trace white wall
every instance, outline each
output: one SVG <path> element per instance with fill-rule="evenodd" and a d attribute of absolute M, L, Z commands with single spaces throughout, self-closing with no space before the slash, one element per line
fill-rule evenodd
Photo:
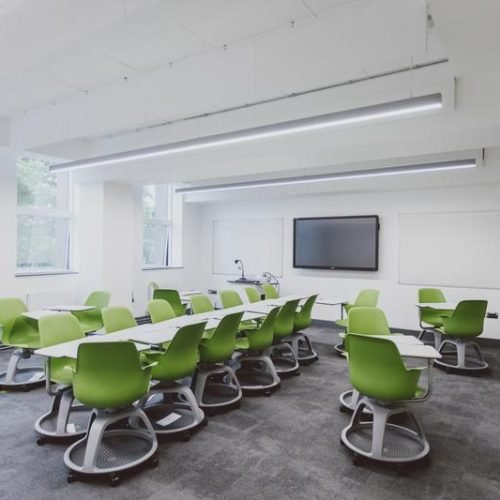
<path fill-rule="evenodd" d="M 415 306 L 418 286 L 398 284 L 398 253 L 399 231 L 398 225 L 399 213 L 409 212 L 456 211 L 500 209 L 500 184 L 481 187 L 453 188 L 391 192 L 376 192 L 353 194 L 336 194 L 278 199 L 274 201 L 256 201 L 204 204 L 202 227 L 202 247 L 212 249 L 212 221 L 218 219 L 250 219 L 270 217 L 284 217 L 284 275 L 281 281 L 283 294 L 298 292 L 318 292 L 328 296 L 353 299 L 360 289 L 368 287 L 378 288 L 381 292 L 380 305 L 387 313 L 391 326 L 414 329 L 418 329 L 417 312 Z M 293 217 L 320 216 L 361 215 L 364 214 L 378 214 L 381 220 L 379 272 L 322 271 L 294 269 L 292 262 Z M 488 298 L 490 311 L 500 311 L 500 290 L 487 290 L 464 288 L 443 288 L 448 300 L 453 301 L 465 298 Z M 228 288 L 227 276 L 212 274 L 211 252 L 202 253 L 203 265 L 203 287 Z M 315 317 L 322 319 L 332 319 L 338 317 L 338 310 L 324 306 L 316 306 Z M 487 329 L 500 330 L 499 321 L 490 320 Z M 265 242 L 256 235 L 255 244 L 265 246 Z M 450 249 L 450 259 L 454 258 L 453 249 Z"/>

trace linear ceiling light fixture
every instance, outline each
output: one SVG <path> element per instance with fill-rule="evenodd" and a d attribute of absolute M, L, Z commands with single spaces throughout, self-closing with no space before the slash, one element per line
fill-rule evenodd
<path fill-rule="evenodd" d="M 475 159 L 447 161 L 434 163 L 381 168 L 333 173 L 273 179 L 249 181 L 244 181 L 231 183 L 177 188 L 176 193 L 187 193 L 232 190 L 278 186 L 319 182 L 365 178 L 409 174 L 473 168 L 477 166 Z"/>
<path fill-rule="evenodd" d="M 146 159 L 222 146 L 310 131 L 368 121 L 411 114 L 441 108 L 443 106 L 441 93 L 434 94 L 395 101 L 338 112 L 321 115 L 219 134 L 118 153 L 58 164 L 54 164 L 49 168 L 53 171 L 59 171 L 95 167 L 135 160 Z"/>

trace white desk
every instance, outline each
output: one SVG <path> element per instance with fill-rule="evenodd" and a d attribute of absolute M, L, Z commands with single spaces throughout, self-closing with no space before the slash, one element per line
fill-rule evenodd
<path fill-rule="evenodd" d="M 440 303 L 420 303 L 416 304 L 416 307 L 421 308 L 428 308 L 438 310 L 453 310 L 457 307 L 457 303 L 447 302 L 442 302 Z"/>
<path fill-rule="evenodd" d="M 93 310 L 96 308 L 93 306 L 79 305 L 75 305 L 61 304 L 63 305 L 58 305 L 47 307 L 46 309 L 50 311 L 67 312 L 77 312 Z"/>
<path fill-rule="evenodd" d="M 408 358 L 418 358 L 430 360 L 439 359 L 443 356 L 433 347 L 429 345 L 426 345 L 415 337 L 409 335 L 397 334 L 392 334 L 390 335 L 376 335 L 371 337 L 389 340 L 395 343 L 401 356 Z"/>
<path fill-rule="evenodd" d="M 60 314 L 60 311 L 55 311 L 44 309 L 42 310 L 36 310 L 24 312 L 21 314 L 25 317 L 33 320 L 38 321 L 43 317 L 52 315 L 56 314 Z"/>

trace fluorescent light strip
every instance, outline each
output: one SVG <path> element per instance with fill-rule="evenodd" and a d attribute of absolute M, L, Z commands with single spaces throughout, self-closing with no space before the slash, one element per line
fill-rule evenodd
<path fill-rule="evenodd" d="M 129 161 L 159 157 L 184 152 L 193 151 L 263 139 L 311 131 L 380 119 L 406 115 L 442 108 L 442 98 L 441 93 L 401 100 L 339 112 L 327 114 L 268 125 L 208 136 L 156 146 L 58 164 L 50 166 L 50 171 L 63 171 L 102 166 Z"/>
<path fill-rule="evenodd" d="M 469 159 L 465 160 L 449 161 L 436 163 L 383 168 L 326 174 L 263 180 L 249 181 L 201 186 L 196 186 L 175 189 L 177 193 L 190 193 L 216 191 L 222 191 L 276 186 L 311 183 L 325 181 L 354 179 L 397 175 L 423 173 L 441 171 L 475 168 L 477 165 L 475 159 Z"/>

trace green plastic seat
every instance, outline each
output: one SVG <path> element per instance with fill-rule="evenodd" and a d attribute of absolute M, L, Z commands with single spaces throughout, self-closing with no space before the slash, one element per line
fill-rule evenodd
<path fill-rule="evenodd" d="M 105 332 L 110 333 L 134 327 L 138 325 L 131 311 L 127 307 L 119 306 L 111 306 L 103 309 L 102 314 Z"/>
<path fill-rule="evenodd" d="M 151 460 L 157 461 L 155 455 L 158 445 L 155 433 L 145 413 L 133 404 L 148 393 L 151 378 L 152 366 L 142 366 L 138 352 L 132 342 L 80 343 L 73 382 L 74 397 L 86 406 L 94 408 L 90 426 L 85 437 L 68 448 L 64 456 L 64 462 L 71 471 L 69 478 L 75 479 L 74 472 L 81 474 L 105 474 L 110 475 L 112 486 L 120 482 L 119 472 Z M 103 455 L 107 457 L 119 457 L 119 460 L 99 460 Z M 123 427 L 123 422 L 134 422 L 133 426 Z"/>
<path fill-rule="evenodd" d="M 142 399 L 140 405 L 150 418 L 156 433 L 162 435 L 182 434 L 185 438 L 189 437 L 192 429 L 204 422 L 205 416 L 198 404 L 190 387 L 177 382 L 184 378 L 192 376 L 197 366 L 199 356 L 198 347 L 207 322 L 201 322 L 180 328 L 166 350 L 162 352 L 148 352 L 145 356 L 149 362 L 155 362 L 152 373 L 152 378 L 159 382 L 149 391 L 149 396 L 156 394 L 163 394 L 162 399 L 158 402 L 147 405 L 148 397 Z M 167 425 L 162 420 L 172 414 L 181 415 L 182 421 L 175 420 Z M 171 401 L 165 396 L 169 394 L 182 395 L 183 399 L 175 398 Z"/>
<path fill-rule="evenodd" d="M 149 314 L 151 318 L 152 323 L 156 323 L 176 318 L 176 314 L 171 306 L 166 300 L 162 299 L 154 299 L 149 302 L 147 308 Z"/>
<path fill-rule="evenodd" d="M 198 294 L 191 297 L 191 307 L 193 314 L 199 314 L 214 311 L 214 306 L 212 302 L 208 296 L 203 294 Z"/>
<path fill-rule="evenodd" d="M 355 307 L 376 307 L 378 303 L 379 295 L 380 294 L 379 290 L 373 289 L 365 289 L 360 291 L 353 304 L 350 303 L 344 304 L 344 309 L 347 315 L 351 309 Z M 347 327 L 347 318 L 346 318 L 335 321 L 337 325 L 343 327 Z"/>
<path fill-rule="evenodd" d="M 257 290 L 253 287 L 245 287 L 245 291 L 248 299 L 250 303 L 260 302 L 261 298 Z"/>
<path fill-rule="evenodd" d="M 244 304 L 239 293 L 234 290 L 224 290 L 219 293 L 221 302 L 224 309 L 239 306 Z M 242 321 L 239 327 L 240 331 L 254 330 L 258 327 L 258 323 L 251 320 Z"/>
<path fill-rule="evenodd" d="M 39 435 L 37 444 L 43 444 L 48 439 L 75 437 L 85 434 L 90 416 L 90 409 L 81 405 L 73 405 L 74 398 L 71 386 L 76 365 L 76 359 L 63 357 L 61 358 L 50 358 L 46 359 L 47 392 L 52 396 L 52 402 L 50 410 L 35 422 L 35 429 Z M 60 313 L 42 317 L 38 322 L 42 347 L 47 347 L 84 338 L 85 335 L 77 318 L 70 313 Z M 55 389 L 51 385 L 55 383 Z"/>
<path fill-rule="evenodd" d="M 239 361 L 241 365 L 236 372 L 237 377 L 240 382 L 243 392 L 255 394 L 262 393 L 266 395 L 270 395 L 272 390 L 279 387 L 281 380 L 269 355 L 269 349 L 272 345 L 274 337 L 274 325 L 281 307 L 275 307 L 268 314 L 258 329 L 246 333 L 245 337 L 236 338 L 236 348 L 240 353 Z"/>
<path fill-rule="evenodd" d="M 385 462 L 410 462 L 420 460 L 429 453 L 429 446 L 422 429 L 416 418 L 403 403 L 421 400 L 418 384 L 422 368 L 406 368 L 395 343 L 388 339 L 377 338 L 372 335 L 361 335 L 354 333 L 348 333 L 345 341 L 349 359 L 349 374 L 352 385 L 363 396 L 359 401 L 349 424 L 342 432 L 341 441 L 358 455 Z M 402 424 L 388 423 L 391 417 L 398 414 L 405 414 L 410 416 L 409 422 L 413 423 L 414 428 L 406 427 Z M 362 417 L 365 409 L 371 410 L 373 417 L 371 422 Z M 401 454 L 401 449 L 408 450 Z"/>
<path fill-rule="evenodd" d="M 294 323 L 295 315 L 300 299 L 288 301 L 281 307 L 274 324 L 273 337 L 273 345 L 271 349 L 271 358 L 278 374 L 288 374 L 292 373 L 299 375 L 300 373 L 298 360 L 289 341 L 294 330 Z"/>
<path fill-rule="evenodd" d="M 42 365 L 36 366 L 32 363 L 25 363 L 24 360 L 29 358 L 33 355 L 33 351 L 41 347 L 40 338 L 36 321 L 30 319 L 23 316 L 22 313 L 27 312 L 27 308 L 23 301 L 17 298 L 4 298 L 0 300 L 0 325 L 2 325 L 2 334 L 1 341 L 3 345 L 15 348 L 10 357 L 7 369 L 5 372 L 0 373 L 0 387 L 7 389 L 28 389 L 40 385 L 44 380 L 44 371 Z"/>
<path fill-rule="evenodd" d="M 177 317 L 182 316 L 186 314 L 187 305 L 182 303 L 180 295 L 178 291 L 173 289 L 155 289 L 153 293 L 153 299 L 162 299 L 167 301 L 171 306 L 175 313 Z"/>
<path fill-rule="evenodd" d="M 76 311 L 72 313 L 79 321 L 84 333 L 88 333 L 96 331 L 103 328 L 102 316 L 101 312 L 103 308 L 108 306 L 110 301 L 111 296 L 110 292 L 99 290 L 92 292 L 85 301 L 84 305 L 94 307 L 94 309 L 86 311 Z"/>
<path fill-rule="evenodd" d="M 228 364 L 234 352 L 236 343 L 236 336 L 243 312 L 226 315 L 219 323 L 210 339 L 202 339 L 199 345 L 200 362 L 196 372 L 194 393 L 199 406 L 203 408 L 224 408 L 239 404 L 242 394 L 241 386 L 233 370 Z"/>
<path fill-rule="evenodd" d="M 276 287 L 268 283 L 265 283 L 261 285 L 266 299 L 275 299 L 279 298 L 279 295 L 277 290 Z"/>
<path fill-rule="evenodd" d="M 443 326 L 435 330 L 441 333 L 443 339 L 439 348 L 440 353 L 443 355 L 442 359 L 435 360 L 435 364 L 448 368 L 452 368 L 465 371 L 474 370 L 484 370 L 488 368 L 488 365 L 484 359 L 477 343 L 472 340 L 478 337 L 483 332 L 484 322 L 487 310 L 487 300 L 465 300 L 458 303 L 451 317 L 442 317 Z M 449 351 L 445 348 L 448 346 L 456 349 L 456 362 L 454 363 Z M 466 348 L 472 348 L 475 356 L 467 355 Z"/>
<path fill-rule="evenodd" d="M 318 296 L 316 293 L 315 295 L 309 296 L 301 307 L 295 312 L 294 321 L 294 330 L 290 343 L 300 364 L 308 364 L 319 359 L 317 353 L 314 349 L 312 343 L 307 335 L 303 331 L 312 325 L 312 309 Z"/>

